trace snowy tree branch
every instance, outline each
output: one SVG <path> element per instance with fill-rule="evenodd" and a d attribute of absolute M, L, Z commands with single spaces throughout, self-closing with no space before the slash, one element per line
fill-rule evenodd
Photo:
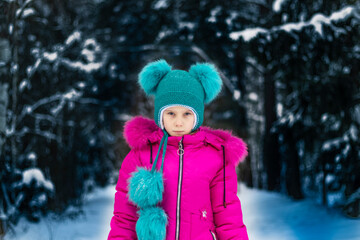
<path fill-rule="evenodd" d="M 45 138 L 48 139 L 56 141 L 59 143 L 61 143 L 61 142 L 57 135 L 53 133 L 48 131 L 44 131 L 37 129 L 33 130 L 26 127 L 24 127 L 24 128 L 14 134 L 14 135 L 22 137 L 23 136 L 26 134 L 31 134 L 40 136 Z"/>
<path fill-rule="evenodd" d="M 265 1 L 259 0 L 256 1 L 252 0 L 248 0 L 244 1 L 244 3 L 256 5 L 261 7 L 270 11 L 271 9 L 266 3 Z"/>
<path fill-rule="evenodd" d="M 19 19 L 21 18 L 25 10 L 25 8 L 34 0 L 26 0 L 26 2 L 22 5 L 20 9 L 17 10 L 16 14 L 16 18 Z"/>
<path fill-rule="evenodd" d="M 318 32 L 321 37 L 322 35 L 322 26 L 326 25 L 333 28 L 336 27 L 332 25 L 333 22 L 346 19 L 351 16 L 358 18 L 358 14 L 353 6 L 347 6 L 340 10 L 332 13 L 328 18 L 322 14 L 316 14 L 312 17 L 310 21 L 304 22 L 291 23 L 287 23 L 283 25 L 274 27 L 270 29 L 258 28 L 251 28 L 240 31 L 230 33 L 230 38 L 236 41 L 241 38 L 245 41 L 250 41 L 255 38 L 261 33 L 268 34 L 272 32 L 285 31 L 290 33 L 293 31 L 300 31 L 304 28 L 310 26 L 314 27 L 317 33 Z"/>
<path fill-rule="evenodd" d="M 261 73 L 265 73 L 266 69 L 260 65 L 256 63 L 255 59 L 248 57 L 246 59 L 246 63 L 258 72 Z"/>
<path fill-rule="evenodd" d="M 251 119 L 253 121 L 263 123 L 264 121 L 264 117 L 262 115 L 256 114 L 256 113 L 252 111 L 248 111 L 247 115 L 249 119 Z"/>
<path fill-rule="evenodd" d="M 26 115 L 31 113 L 37 108 L 43 105 L 48 104 L 52 102 L 60 100 L 62 97 L 62 95 L 61 94 L 57 94 L 46 98 L 41 99 L 32 105 L 30 106 L 25 106 L 18 118 L 18 123 L 20 123 Z"/>
<path fill-rule="evenodd" d="M 2 182 L 1 185 L 2 190 L 4 199 L 8 209 L 8 212 L 12 212 L 14 209 L 14 207 L 10 201 L 9 196 L 8 196 L 4 182 Z M 5 214 L 5 218 L 6 217 L 10 214 L 6 213 L 8 214 Z"/>

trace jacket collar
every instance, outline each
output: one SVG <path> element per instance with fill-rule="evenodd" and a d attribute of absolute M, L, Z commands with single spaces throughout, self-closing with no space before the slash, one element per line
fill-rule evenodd
<path fill-rule="evenodd" d="M 241 161 L 247 156 L 247 147 L 243 140 L 232 135 L 231 132 L 224 130 L 217 130 L 206 127 L 201 127 L 193 134 L 184 135 L 184 139 L 183 141 L 184 145 L 205 145 L 209 144 L 218 150 L 221 150 L 223 145 L 225 148 L 227 162 L 237 165 Z M 162 131 L 153 120 L 139 116 L 138 115 L 125 123 L 124 130 L 124 137 L 129 146 L 134 149 L 140 149 L 145 147 L 150 143 L 159 143 L 163 135 Z M 169 136 L 168 141 L 168 145 L 177 145 L 182 137 L 175 137 Z"/>

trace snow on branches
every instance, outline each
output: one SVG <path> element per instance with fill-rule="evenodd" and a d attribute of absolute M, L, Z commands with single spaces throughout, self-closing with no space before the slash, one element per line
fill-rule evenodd
<path fill-rule="evenodd" d="M 351 6 L 347 6 L 340 10 L 333 13 L 329 16 L 324 15 L 319 13 L 314 15 L 309 21 L 302 21 L 295 23 L 287 23 L 280 26 L 276 26 L 269 29 L 259 28 L 261 27 L 254 28 L 250 28 L 240 31 L 230 33 L 230 38 L 236 41 L 241 38 L 245 41 L 250 41 L 254 38 L 256 38 L 258 34 L 268 34 L 272 32 L 281 31 L 291 32 L 294 31 L 300 31 L 304 28 L 309 26 L 313 27 L 318 34 L 323 38 L 323 34 L 322 27 L 325 25 L 332 26 L 333 23 L 338 21 L 345 20 L 349 17 L 355 14 L 355 8 Z"/>

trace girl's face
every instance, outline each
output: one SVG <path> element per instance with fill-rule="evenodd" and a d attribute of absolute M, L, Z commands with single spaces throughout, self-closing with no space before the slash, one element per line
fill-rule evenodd
<path fill-rule="evenodd" d="M 174 106 L 166 109 L 163 114 L 163 121 L 165 129 L 170 136 L 182 136 L 190 133 L 193 127 L 195 119 L 194 113 L 189 109 L 185 107 L 179 106 Z"/>

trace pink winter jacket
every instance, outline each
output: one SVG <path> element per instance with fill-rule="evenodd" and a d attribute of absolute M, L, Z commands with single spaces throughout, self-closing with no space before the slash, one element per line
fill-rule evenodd
<path fill-rule="evenodd" d="M 178 230 L 180 240 L 209 240 L 213 239 L 228 240 L 248 240 L 246 227 L 243 222 L 241 206 L 237 193 L 237 178 L 235 167 L 247 154 L 246 144 L 240 139 L 233 136 L 227 131 L 215 130 L 205 127 L 201 127 L 195 133 L 178 137 L 169 136 L 163 172 L 164 176 L 164 190 L 163 201 L 161 205 L 168 215 L 168 224 L 166 230 L 166 240 L 174 240 Z M 114 215 L 111 220 L 111 228 L 108 239 L 137 239 L 135 228 L 137 218 L 137 209 L 128 199 L 128 179 L 138 166 L 144 166 L 151 168 L 152 162 L 155 158 L 163 133 L 153 120 L 141 117 L 136 117 L 125 124 L 124 136 L 131 150 L 122 163 L 116 188 L 114 211 Z M 180 139 L 183 138 L 184 152 L 182 162 L 177 152 Z M 161 165 L 159 160 L 157 164 L 158 170 Z"/>

